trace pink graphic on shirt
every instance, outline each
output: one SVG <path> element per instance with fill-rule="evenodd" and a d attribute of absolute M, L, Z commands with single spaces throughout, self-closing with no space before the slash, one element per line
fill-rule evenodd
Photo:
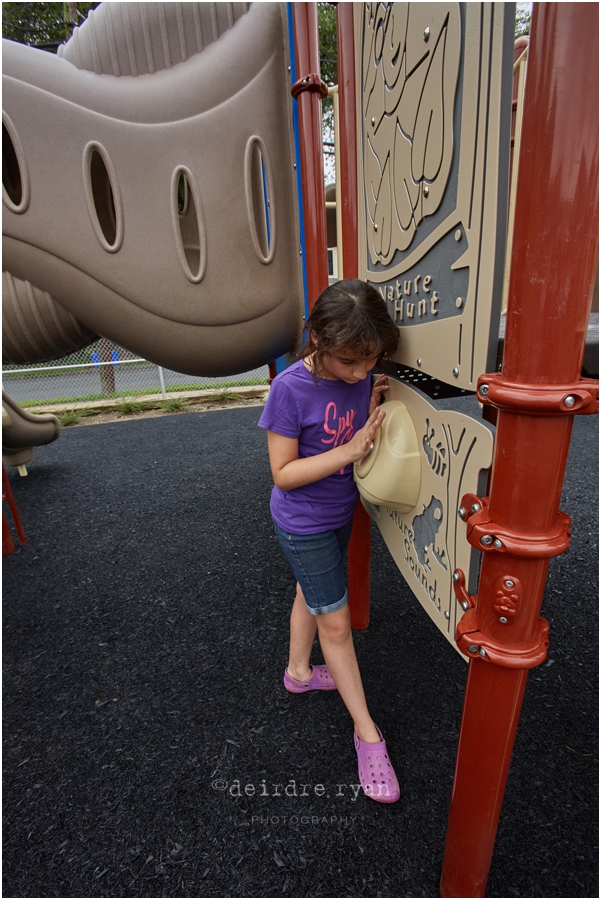
<path fill-rule="evenodd" d="M 331 400 L 326 407 L 324 421 L 324 430 L 330 437 L 321 439 L 323 444 L 329 444 L 334 448 L 350 441 L 355 433 L 354 421 L 356 414 L 356 409 L 347 410 L 342 416 L 338 415 L 337 407 L 335 402 Z M 340 470 L 340 474 L 344 474 L 344 468 Z"/>

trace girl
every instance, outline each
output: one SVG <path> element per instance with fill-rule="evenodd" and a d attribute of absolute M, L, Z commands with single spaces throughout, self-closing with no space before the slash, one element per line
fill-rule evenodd
<path fill-rule="evenodd" d="M 377 290 L 358 280 L 345 280 L 328 287 L 317 300 L 307 323 L 308 338 L 299 360 L 275 378 L 259 426 L 268 430 L 269 459 L 275 485 L 271 497 L 271 510 L 279 542 L 297 581 L 296 596 L 291 614 L 289 663 L 284 675 L 284 686 L 293 693 L 337 688 L 354 722 L 360 781 L 365 793 L 378 802 L 393 803 L 400 797 L 398 782 L 388 757 L 384 738 L 368 712 L 352 639 L 343 564 L 350 537 L 357 494 L 352 465 L 366 455 L 386 413 L 379 408 L 383 392 L 388 389 L 386 376 L 379 376 L 372 389 L 370 372 L 379 360 L 391 356 L 397 348 L 398 333 Z M 310 655 L 317 630 L 326 666 L 310 666 Z"/>

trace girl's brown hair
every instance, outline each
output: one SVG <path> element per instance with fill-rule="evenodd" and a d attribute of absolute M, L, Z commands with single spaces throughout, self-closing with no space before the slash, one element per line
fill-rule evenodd
<path fill-rule="evenodd" d="M 327 288 L 318 298 L 306 323 L 308 337 L 301 353 L 301 359 L 313 354 L 312 365 L 315 377 L 324 376 L 327 370 L 324 364 L 324 356 L 344 350 L 350 352 L 356 360 L 377 356 L 379 362 L 393 355 L 398 347 L 399 331 L 388 314 L 386 304 L 376 290 L 364 281 L 350 279 L 337 282 Z"/>

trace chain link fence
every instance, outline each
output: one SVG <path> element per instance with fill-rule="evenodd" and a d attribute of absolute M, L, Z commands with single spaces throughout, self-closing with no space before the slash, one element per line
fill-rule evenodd
<path fill-rule="evenodd" d="M 167 399 L 168 395 L 205 390 L 227 390 L 236 387 L 268 386 L 268 366 L 237 375 L 212 378 L 191 376 L 160 367 L 111 342 L 104 337 L 88 347 L 61 359 L 32 365 L 3 365 L 3 389 L 23 407 L 113 400 L 117 402 L 149 395 Z"/>

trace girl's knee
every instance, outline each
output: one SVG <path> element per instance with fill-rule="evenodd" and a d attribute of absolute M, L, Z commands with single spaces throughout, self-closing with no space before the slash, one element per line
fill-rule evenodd
<path fill-rule="evenodd" d="M 334 612 L 318 616 L 317 621 L 319 633 L 327 640 L 336 643 L 342 643 L 348 639 L 351 634 L 350 617 L 348 613 L 348 605 L 342 609 Z"/>

